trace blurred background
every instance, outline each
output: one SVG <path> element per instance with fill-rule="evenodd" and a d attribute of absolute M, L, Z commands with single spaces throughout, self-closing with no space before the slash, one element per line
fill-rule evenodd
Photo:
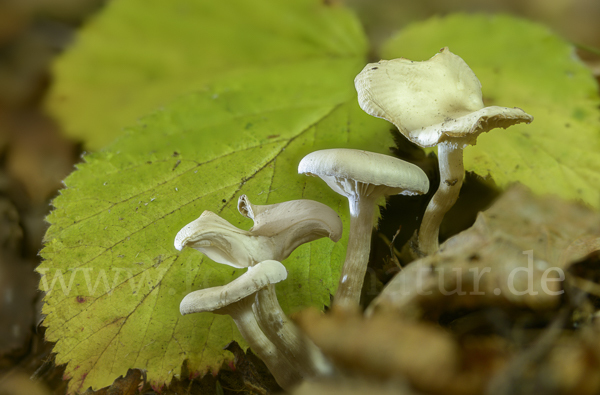
<path fill-rule="evenodd" d="M 44 219 L 51 209 L 51 201 L 61 187 L 61 181 L 73 170 L 82 153 L 80 143 L 62 137 L 60 125 L 44 112 L 44 98 L 53 81 L 52 63 L 76 38 L 78 29 L 99 12 L 108 0 L 0 0 L 0 394 L 64 394 L 61 369 L 53 365 L 50 345 L 43 342 L 43 329 L 40 325 L 41 294 L 37 290 L 38 276 L 34 273 L 46 226 Z M 600 1 L 595 0 L 443 0 L 345 0 L 346 4 L 357 12 L 375 49 L 396 30 L 409 23 L 457 11 L 471 12 L 508 13 L 524 17 L 544 24 L 573 43 L 578 54 L 598 80 L 600 73 Z M 32 376 L 40 380 L 28 380 Z"/>

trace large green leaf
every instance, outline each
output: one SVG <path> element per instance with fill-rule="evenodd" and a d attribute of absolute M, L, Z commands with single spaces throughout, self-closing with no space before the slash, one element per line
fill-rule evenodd
<path fill-rule="evenodd" d="M 273 0 L 230 0 L 225 2 L 202 0 L 115 0 L 110 2 L 99 16 L 88 23 L 78 36 L 75 46 L 57 62 L 54 72 L 55 82 L 48 101 L 49 110 L 60 120 L 64 130 L 71 137 L 83 141 L 87 149 L 99 149 L 121 134 L 123 126 L 132 125 L 138 117 L 148 113 L 183 93 L 199 89 L 217 77 L 241 69 L 267 67 L 272 63 L 284 63 L 302 59 L 327 56 L 331 57 L 362 56 L 366 41 L 356 20 L 344 8 L 324 6 L 321 1 L 311 0 L 277 1 Z"/>
<path fill-rule="evenodd" d="M 524 183 L 537 193 L 552 193 L 568 199 L 579 199 L 596 208 L 600 207 L 600 121 L 598 87 L 590 72 L 575 56 L 573 47 L 550 32 L 548 28 L 506 15 L 470 15 L 458 14 L 443 18 L 435 18 L 407 27 L 385 45 L 381 55 L 386 59 L 404 57 L 413 60 L 425 60 L 447 45 L 450 50 L 464 59 L 481 80 L 485 104 L 522 108 L 536 119 L 529 125 L 517 125 L 506 130 L 496 129 L 479 137 L 476 146 L 465 148 L 465 168 L 483 176 L 490 175 L 501 187 L 516 181 Z"/>
<path fill-rule="evenodd" d="M 172 245 L 176 232 L 206 210 L 213 210 L 237 226 L 247 229 L 252 225 L 236 211 L 237 198 L 244 192 L 257 205 L 301 198 L 316 199 L 336 209 L 348 227 L 347 203 L 316 178 L 296 175 L 298 162 L 306 154 L 319 148 L 352 147 L 384 152 L 393 144 L 386 124 L 363 113 L 358 106 L 352 81 L 363 65 L 363 39 L 345 14 L 331 14 L 327 28 L 310 32 L 324 42 L 332 31 L 357 45 L 336 57 L 316 43 L 310 56 L 305 48 L 301 58 L 228 73 L 197 92 L 182 97 L 145 119 L 105 150 L 86 156 L 84 162 L 65 182 L 66 187 L 55 201 L 43 255 L 45 261 L 37 270 L 44 274 L 40 288 L 47 291 L 44 309 L 47 339 L 55 342 L 56 362 L 68 364 L 64 375 L 70 379 L 69 392 L 106 386 L 133 367 L 147 370 L 150 382 L 160 387 L 178 373 L 185 359 L 192 375 L 218 369 L 231 354 L 221 349 L 233 339 L 243 342 L 230 318 L 207 313 L 180 316 L 178 303 L 190 291 L 228 283 L 243 272 L 211 262 L 195 250 L 176 251 Z M 284 262 L 290 274 L 287 280 L 277 286 L 280 303 L 287 313 L 309 305 L 322 307 L 336 288 L 347 240 L 335 244 L 326 239 L 303 246 Z M 307 17 L 306 25 L 314 26 Z"/>

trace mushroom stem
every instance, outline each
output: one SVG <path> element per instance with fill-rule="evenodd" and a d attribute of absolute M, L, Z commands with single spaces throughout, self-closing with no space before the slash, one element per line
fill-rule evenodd
<path fill-rule="evenodd" d="M 350 210 L 351 218 L 348 245 L 345 260 L 339 282 L 338 288 L 333 301 L 334 305 L 345 306 L 359 305 L 361 292 L 368 263 L 370 250 L 373 221 L 375 213 L 375 202 L 372 198 L 363 196 L 355 201 L 349 198 L 350 204 Z"/>
<path fill-rule="evenodd" d="M 463 148 L 456 143 L 447 142 L 438 143 L 438 158 L 440 174 L 440 184 L 438 189 L 427 206 L 418 234 L 418 254 L 422 256 L 434 254 L 439 248 L 439 231 L 440 225 L 445 214 L 455 203 L 458 197 L 464 179 Z"/>
<path fill-rule="evenodd" d="M 296 370 L 305 378 L 327 375 L 333 372 L 332 366 L 317 346 L 300 331 L 287 317 L 281 308 L 277 299 L 274 285 L 270 285 L 257 292 L 255 302 L 252 307 L 260 327 L 264 333 L 287 358 Z"/>
<path fill-rule="evenodd" d="M 250 347 L 265 364 L 274 377 L 277 382 L 284 390 L 289 391 L 304 380 L 302 375 L 295 369 L 287 358 L 273 342 L 264 333 L 259 325 L 251 306 L 254 301 L 254 295 L 250 295 L 242 300 L 225 308 L 220 309 L 219 314 L 229 314 L 234 321 L 242 336 Z"/>
<path fill-rule="evenodd" d="M 211 311 L 218 314 L 231 316 L 243 337 L 253 350 L 263 361 L 271 372 L 278 383 L 283 389 L 288 390 L 292 388 L 303 380 L 301 373 L 297 371 L 283 353 L 265 334 L 261 329 L 254 315 L 253 308 L 256 293 L 270 284 L 282 281 L 288 276 L 285 267 L 279 262 L 266 260 L 248 268 L 247 272 L 226 285 L 194 291 L 186 295 L 180 303 L 180 311 L 182 315 Z"/>

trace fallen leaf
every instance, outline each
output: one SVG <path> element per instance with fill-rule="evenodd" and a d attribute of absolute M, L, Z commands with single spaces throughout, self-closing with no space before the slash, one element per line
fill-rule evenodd
<path fill-rule="evenodd" d="M 125 377 L 118 377 L 111 386 L 106 388 L 95 391 L 89 389 L 82 395 L 134 395 L 139 394 L 145 380 L 144 373 L 137 369 L 130 369 Z"/>
<path fill-rule="evenodd" d="M 407 317 L 421 317 L 426 314 L 434 319 L 444 312 L 465 308 L 472 309 L 494 306 L 527 307 L 533 309 L 553 309 L 557 307 L 564 291 L 563 284 L 568 267 L 600 247 L 600 214 L 580 204 L 566 202 L 556 197 L 536 197 L 524 186 L 514 186 L 503 194 L 491 208 L 479 214 L 475 223 L 472 227 L 447 240 L 440 248 L 438 253 L 410 263 L 392 279 L 369 307 L 368 314 L 378 310 L 393 311 Z"/>
<path fill-rule="evenodd" d="M 243 380 L 243 386 L 246 390 L 254 393 L 265 394 L 277 393 L 283 391 L 279 386 L 263 362 L 249 350 L 246 352 L 235 342 L 231 342 L 225 349 L 233 353 L 235 370 Z M 233 387 L 235 391 L 240 391 L 239 386 L 237 388 Z M 224 385 L 231 386 L 224 382 Z"/>
<path fill-rule="evenodd" d="M 374 394 L 381 395 L 419 395 L 399 380 L 394 380 L 386 382 L 356 378 L 345 378 L 336 380 L 328 379 L 323 379 L 316 381 L 309 381 L 305 382 L 292 392 L 293 395 L 370 395 Z"/>
<path fill-rule="evenodd" d="M 366 320 L 357 312 L 333 308 L 330 314 L 322 314 L 311 308 L 295 315 L 294 319 L 306 334 L 336 366 L 352 375 L 360 375 L 379 380 L 405 379 L 418 389 L 440 393 L 447 389 L 460 368 L 459 347 L 450 334 L 430 324 L 404 321 L 393 315 L 378 315 Z"/>

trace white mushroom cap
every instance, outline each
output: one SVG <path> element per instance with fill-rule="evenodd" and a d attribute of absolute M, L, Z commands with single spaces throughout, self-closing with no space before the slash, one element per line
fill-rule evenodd
<path fill-rule="evenodd" d="M 313 200 L 302 199 L 267 205 L 258 205 L 252 204 L 246 195 L 241 195 L 238 200 L 238 211 L 244 216 L 253 220 L 254 226 L 249 230 L 254 235 L 270 237 L 285 233 L 287 238 L 296 240 L 295 244 L 300 245 L 326 236 L 336 243 L 340 239 L 343 232 L 343 224 L 338 214 L 327 205 Z"/>
<path fill-rule="evenodd" d="M 349 149 L 327 149 L 313 152 L 304 157 L 299 164 L 298 173 L 321 177 L 335 192 L 347 197 L 369 196 L 376 198 L 385 195 L 401 194 L 406 195 L 425 194 L 429 188 L 429 182 L 425 173 L 417 166 L 391 156 L 365 151 Z"/>
<path fill-rule="evenodd" d="M 201 252 L 214 261 L 218 263 L 224 264 L 238 268 L 248 267 L 265 257 L 269 252 L 268 248 L 272 243 L 266 243 L 249 232 L 239 229 L 214 213 L 209 211 L 204 211 L 200 217 L 188 224 L 179 231 L 175 238 L 174 245 L 177 250 L 181 250 L 185 247 L 191 247 Z"/>
<path fill-rule="evenodd" d="M 360 107 L 369 114 L 392 122 L 409 140 L 423 147 L 430 147 L 444 141 L 453 140 L 462 148 L 468 144 L 474 144 L 479 134 L 498 127 L 506 128 L 517 123 L 533 121 L 533 117 L 518 108 L 508 108 L 495 106 L 484 108 L 480 82 L 464 60 L 451 52 L 447 47 L 427 61 L 417 62 L 402 58 L 368 64 L 355 79 Z"/>
<path fill-rule="evenodd" d="M 274 284 L 282 281 L 287 278 L 287 272 L 284 266 L 280 262 L 272 260 L 266 260 L 248 268 L 248 271 L 236 279 L 226 285 L 209 288 L 192 292 L 185 296 L 180 305 L 180 311 L 182 315 L 192 313 L 213 311 L 218 313 L 218 310 L 225 308 L 257 292 L 270 284 Z"/>

